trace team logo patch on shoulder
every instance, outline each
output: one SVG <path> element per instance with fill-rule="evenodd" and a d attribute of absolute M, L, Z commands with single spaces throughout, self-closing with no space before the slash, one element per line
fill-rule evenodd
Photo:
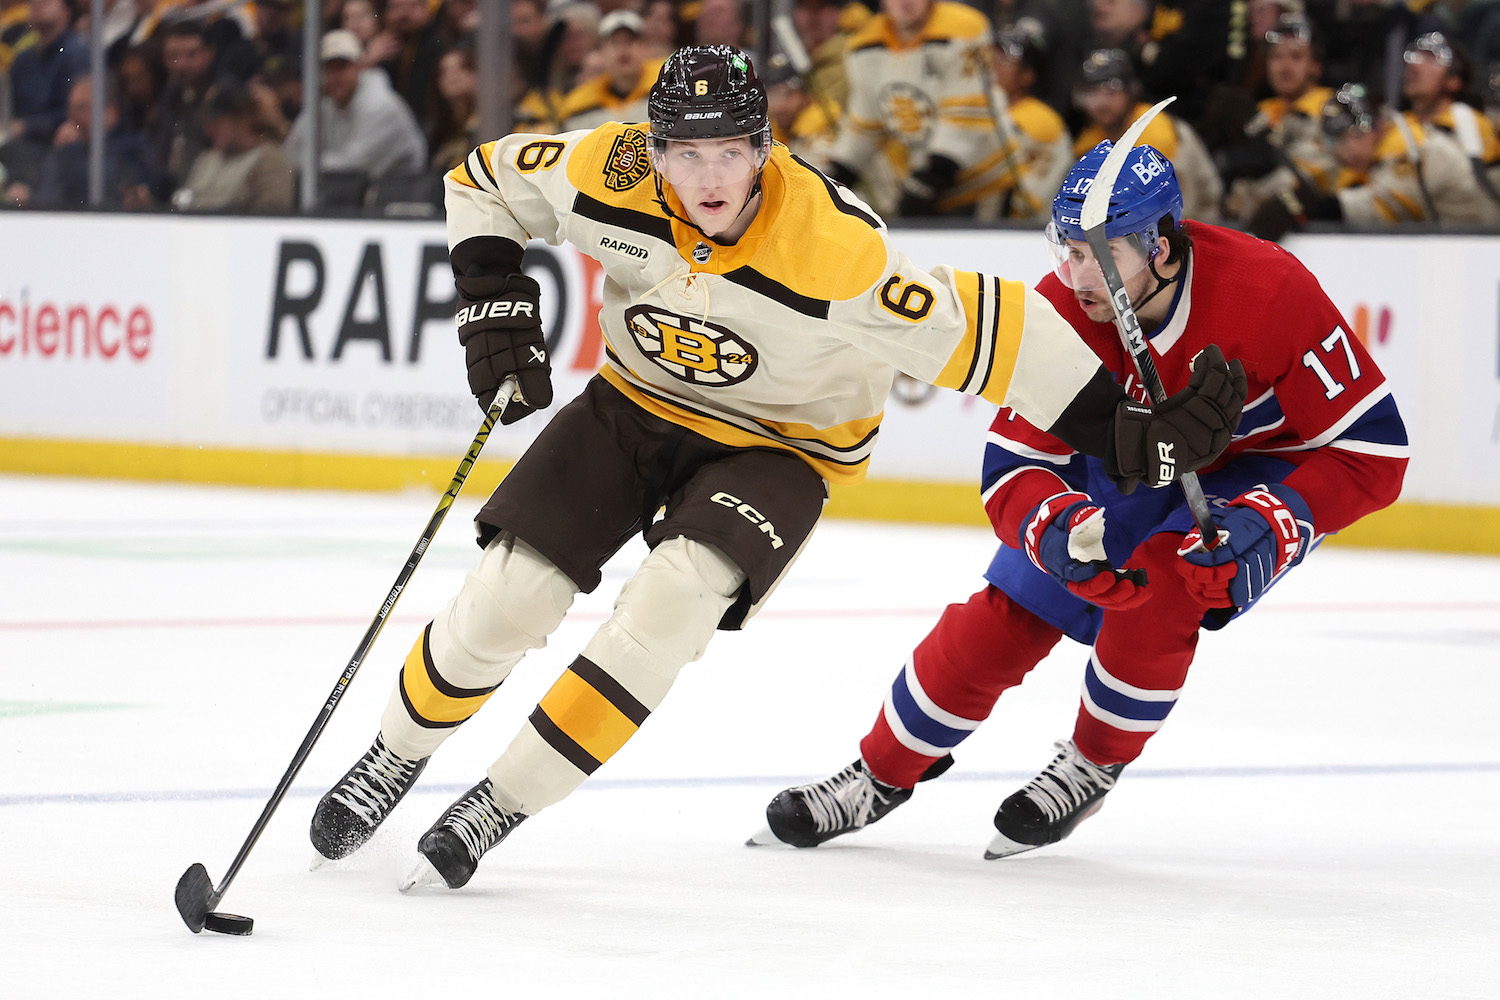
<path fill-rule="evenodd" d="M 637 129 L 628 129 L 616 138 L 608 156 L 604 170 L 606 188 L 617 192 L 628 190 L 645 178 L 650 169 L 645 134 Z"/>
<path fill-rule="evenodd" d="M 713 387 L 732 385 L 746 380 L 758 366 L 758 352 L 733 331 L 720 325 L 676 314 L 655 306 L 639 305 L 627 310 L 625 319 L 638 348 L 654 363 L 676 378 L 696 386 Z"/>

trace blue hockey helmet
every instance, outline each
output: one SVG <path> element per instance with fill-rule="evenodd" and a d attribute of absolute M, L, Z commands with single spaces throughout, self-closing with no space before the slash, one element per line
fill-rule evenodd
<path fill-rule="evenodd" d="M 1150 145 L 1137 145 L 1130 151 L 1116 179 L 1105 216 L 1105 234 L 1112 246 L 1123 277 L 1128 278 L 1143 269 L 1157 254 L 1164 221 L 1170 219 L 1171 228 L 1181 228 L 1183 217 L 1183 195 L 1172 163 L 1159 151 Z M 1079 287 L 1075 282 L 1080 250 L 1086 255 L 1086 236 L 1081 221 L 1084 200 L 1113 143 L 1105 140 L 1086 153 L 1069 171 L 1053 201 L 1052 218 L 1046 232 L 1059 276 L 1068 287 Z M 1121 252 L 1132 247 L 1136 260 Z"/>

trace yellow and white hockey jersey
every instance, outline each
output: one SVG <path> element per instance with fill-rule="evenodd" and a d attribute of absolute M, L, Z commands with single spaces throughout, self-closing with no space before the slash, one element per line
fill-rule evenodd
<path fill-rule="evenodd" d="M 917 37 L 906 43 L 898 37 L 887 14 L 876 15 L 850 40 L 846 63 L 850 90 L 834 159 L 856 170 L 865 168 L 890 138 L 898 145 L 899 162 L 893 164 L 900 176 L 922 167 L 931 155 L 942 155 L 961 166 L 951 196 L 938 202 L 943 211 L 974 204 L 992 196 L 1009 181 L 988 95 L 990 25 L 982 13 L 961 4 L 937 0 Z"/>
<path fill-rule="evenodd" d="M 886 397 L 897 372 L 1009 406 L 1040 427 L 1051 427 L 1099 369 L 1098 360 L 1044 298 L 1018 281 L 941 266 L 924 271 L 891 245 L 884 224 L 853 196 L 775 144 L 762 174 L 763 203 L 746 233 L 733 245 L 716 245 L 684 222 L 688 212 L 665 182 L 659 189 L 650 166 L 645 128 L 612 124 L 550 137 L 514 135 L 483 145 L 446 176 L 449 248 L 475 237 L 500 236 L 524 246 L 529 239 L 571 244 L 600 263 L 605 277 L 600 324 L 608 352 L 601 375 L 646 411 L 727 445 L 790 449 L 833 483 L 862 480 L 876 439 Z"/>

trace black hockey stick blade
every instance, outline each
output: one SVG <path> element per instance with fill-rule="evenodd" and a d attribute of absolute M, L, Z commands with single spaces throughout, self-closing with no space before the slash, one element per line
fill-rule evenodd
<path fill-rule="evenodd" d="M 203 930 L 207 917 L 219 901 L 219 894 L 215 892 L 213 883 L 202 863 L 194 863 L 181 876 L 175 890 L 175 901 L 177 909 L 188 929 L 196 934 Z"/>

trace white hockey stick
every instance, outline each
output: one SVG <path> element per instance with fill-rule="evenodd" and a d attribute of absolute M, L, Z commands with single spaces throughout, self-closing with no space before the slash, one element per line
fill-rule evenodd
<path fill-rule="evenodd" d="M 1101 269 L 1120 337 L 1155 405 L 1160 405 L 1167 397 L 1147 342 L 1129 298 L 1106 236 L 1106 222 L 1114 185 L 1127 157 L 1152 119 L 1176 98 L 1168 97 L 1142 114 L 1113 146 L 1098 170 L 1085 197 L 1080 219 L 1089 246 Z M 1181 475 L 1180 483 L 1206 548 L 1218 545 L 1218 535 L 1196 473 L 1188 472 Z"/>

